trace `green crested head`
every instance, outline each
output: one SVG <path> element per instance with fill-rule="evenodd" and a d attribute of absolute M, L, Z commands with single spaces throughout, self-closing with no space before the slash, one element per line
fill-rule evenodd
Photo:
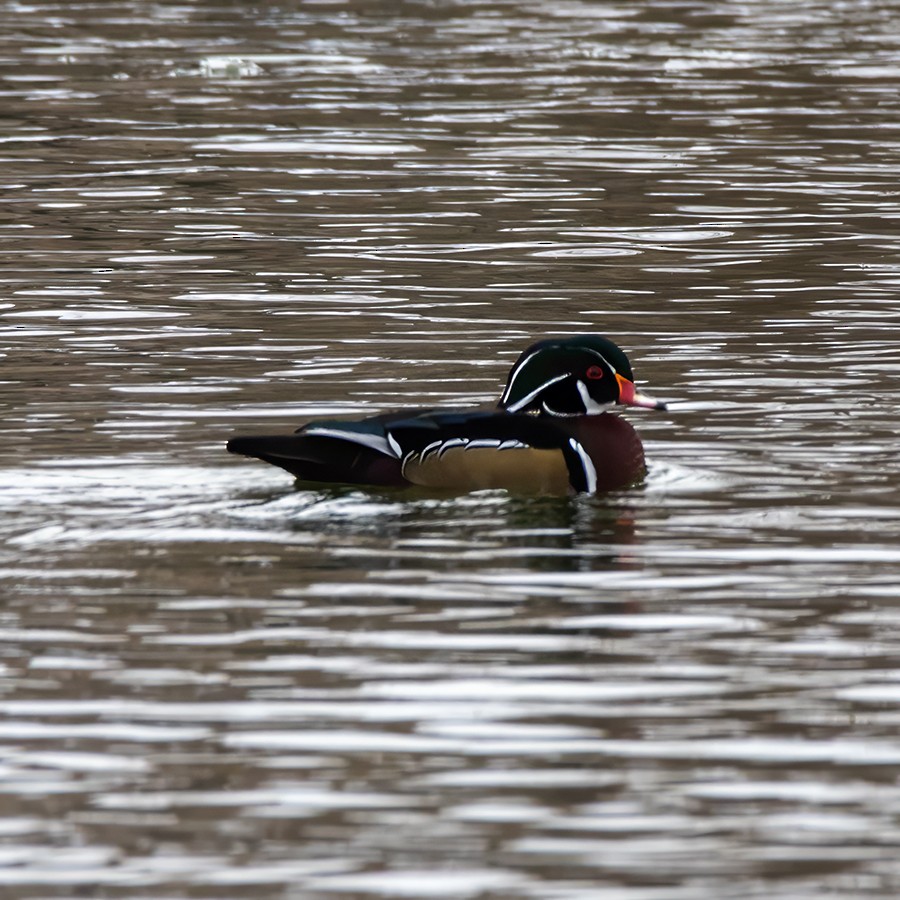
<path fill-rule="evenodd" d="M 537 342 L 523 352 L 511 369 L 498 406 L 510 412 L 534 412 L 547 415 L 564 416 L 595 415 L 606 411 L 616 404 L 664 409 L 666 405 L 636 392 L 632 369 L 624 352 L 610 340 L 600 335 L 584 335 L 568 338 L 553 338 Z"/>

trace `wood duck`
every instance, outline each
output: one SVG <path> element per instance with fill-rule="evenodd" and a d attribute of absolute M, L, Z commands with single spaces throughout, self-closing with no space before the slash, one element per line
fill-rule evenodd
<path fill-rule="evenodd" d="M 664 410 L 667 405 L 637 391 L 630 363 L 622 349 L 598 334 L 538 341 L 523 352 L 512 366 L 496 410 L 416 409 L 373 416 L 359 420 L 316 420 L 287 435 L 236 437 L 226 444 L 229 451 L 277 465 L 301 480 L 376 486 L 416 485 L 462 491 L 496 488 L 519 492 L 560 494 L 603 491 L 624 487 L 640 479 L 645 471 L 643 447 L 637 433 L 627 421 L 608 411 L 618 405 Z"/>

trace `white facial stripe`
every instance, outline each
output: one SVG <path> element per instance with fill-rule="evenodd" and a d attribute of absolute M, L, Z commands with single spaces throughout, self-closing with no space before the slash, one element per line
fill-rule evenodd
<path fill-rule="evenodd" d="M 580 395 L 585 408 L 586 415 L 596 415 L 604 412 L 614 405 L 613 403 L 602 404 L 597 402 L 590 395 L 587 385 L 579 379 L 576 383 L 577 389 Z"/>
<path fill-rule="evenodd" d="M 569 372 L 556 376 L 543 383 L 537 388 L 515 403 L 506 407 L 508 411 L 515 412 L 526 406 L 547 388 L 564 379 L 570 377 Z M 503 402 L 503 397 L 500 401 Z"/>
<path fill-rule="evenodd" d="M 581 349 L 583 349 L 587 352 L 594 354 L 597 358 L 603 362 L 610 371 L 610 372 L 615 373 L 616 371 L 613 365 L 598 351 L 591 348 L 586 347 Z"/>
<path fill-rule="evenodd" d="M 508 383 L 500 399 L 500 403 L 505 403 L 508 395 L 512 388 L 514 381 L 526 364 L 536 355 L 542 351 L 536 350 L 523 359 L 514 369 L 510 374 Z"/>
<path fill-rule="evenodd" d="M 592 460 L 580 443 L 573 438 L 569 438 L 569 444 L 578 456 L 583 468 L 585 476 L 587 492 L 592 493 L 596 492 L 597 484 L 597 472 Z"/>
<path fill-rule="evenodd" d="M 548 348 L 542 348 L 533 352 L 523 359 L 513 370 L 510 374 L 508 382 L 500 398 L 500 403 L 505 405 L 513 387 L 515 381 L 527 364 L 537 355 Z M 507 406 L 508 410 L 515 412 L 524 407 L 536 397 L 542 390 L 567 376 L 563 375 L 549 380 L 515 404 Z M 617 373 L 615 367 L 598 351 L 589 347 L 582 347 L 578 349 L 593 355 L 606 367 L 614 377 Z M 561 415 L 548 409 L 552 414 Z"/>

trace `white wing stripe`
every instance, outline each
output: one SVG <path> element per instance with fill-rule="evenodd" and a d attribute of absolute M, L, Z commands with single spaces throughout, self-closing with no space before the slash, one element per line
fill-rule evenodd
<path fill-rule="evenodd" d="M 439 453 L 442 445 L 442 441 L 438 440 L 429 444 L 417 454 L 423 460 L 431 453 Z"/>
<path fill-rule="evenodd" d="M 386 441 L 395 457 L 399 459 L 403 456 L 402 449 L 394 436 L 389 431 L 386 436 Z"/>
<path fill-rule="evenodd" d="M 473 449 L 486 448 L 501 450 L 519 448 L 526 448 L 528 445 L 516 440 L 510 439 L 505 440 L 501 439 L 475 439 L 466 441 L 465 450 Z"/>
<path fill-rule="evenodd" d="M 516 439 L 493 439 L 489 438 L 479 439 L 452 438 L 442 441 L 435 441 L 427 445 L 419 451 L 411 450 L 404 455 L 400 446 L 392 434 L 388 433 L 386 441 L 396 456 L 401 458 L 401 471 L 405 472 L 406 466 L 414 460 L 424 464 L 429 455 L 434 455 L 440 460 L 447 451 L 460 447 L 465 450 L 476 449 L 492 449 L 497 450 L 528 449 L 530 445 Z"/>
<path fill-rule="evenodd" d="M 464 446 L 469 442 L 464 438 L 453 438 L 444 442 L 438 451 L 438 457 L 439 459 L 449 450 L 455 447 Z"/>
<path fill-rule="evenodd" d="M 393 455 L 389 445 L 390 437 L 383 436 L 335 428 L 314 426 L 305 428 L 303 434 L 314 436 L 330 437 L 365 446 L 388 455 Z"/>

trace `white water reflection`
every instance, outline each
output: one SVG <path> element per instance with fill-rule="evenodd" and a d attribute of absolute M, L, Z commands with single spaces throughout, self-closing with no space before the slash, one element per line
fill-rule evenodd
<path fill-rule="evenodd" d="M 158 896 L 596 898 L 895 897 L 897 884 L 898 544 L 896 337 L 896 51 L 890 3 L 729 4 L 469 2 L 375 10 L 354 2 L 253 8 L 191 0 L 180 5 L 7 4 L 0 49 L 6 220 L 0 230 L 7 291 L 0 304 L 5 466 L 0 472 L 0 639 L 0 884 L 24 896 L 148 892 Z M 367 414 L 405 405 L 471 406 L 495 401 L 508 366 L 533 338 L 604 331 L 628 348 L 638 376 L 671 403 L 669 415 L 633 415 L 651 465 L 644 485 L 607 497 L 564 500 L 481 493 L 462 497 L 293 485 L 282 472 L 227 457 L 221 445 L 235 431 L 290 429 L 309 417 Z"/>

